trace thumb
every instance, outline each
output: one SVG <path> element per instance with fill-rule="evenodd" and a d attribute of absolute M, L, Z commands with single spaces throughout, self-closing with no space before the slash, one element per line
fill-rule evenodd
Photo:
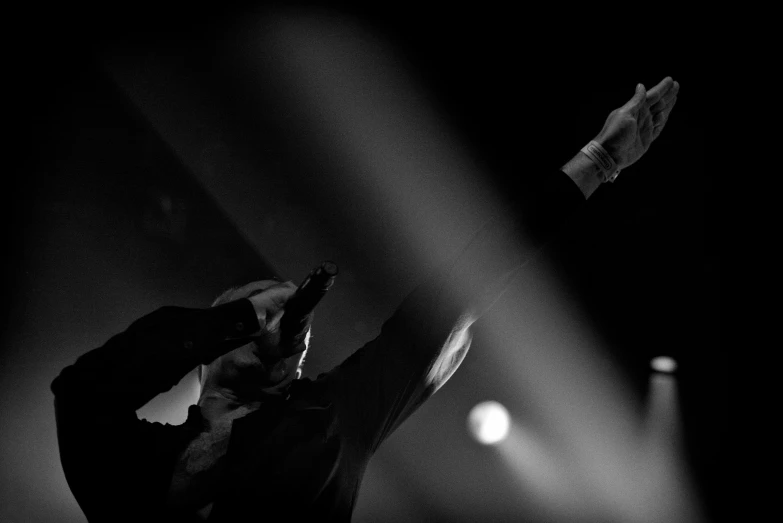
<path fill-rule="evenodd" d="M 641 83 L 639 83 L 636 88 L 636 92 L 628 104 L 629 108 L 637 108 L 645 99 L 646 95 L 646 91 L 645 86 Z"/>

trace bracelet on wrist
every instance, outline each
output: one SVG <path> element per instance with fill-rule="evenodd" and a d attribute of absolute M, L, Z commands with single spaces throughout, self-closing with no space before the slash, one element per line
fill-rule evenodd
<path fill-rule="evenodd" d="M 617 178 L 621 170 L 614 160 L 600 144 L 594 140 L 592 140 L 580 150 L 597 165 L 601 170 L 603 183 L 610 182 L 614 182 Z"/>

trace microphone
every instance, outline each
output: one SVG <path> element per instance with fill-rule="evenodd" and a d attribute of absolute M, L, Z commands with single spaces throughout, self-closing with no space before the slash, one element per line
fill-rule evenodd
<path fill-rule="evenodd" d="M 289 349 L 293 349 L 303 342 L 315 307 L 320 301 L 333 284 L 338 271 L 337 265 L 330 261 L 324 261 L 321 265 L 314 269 L 310 273 L 300 285 L 294 295 L 286 302 L 285 311 L 280 321 L 280 346 Z"/>

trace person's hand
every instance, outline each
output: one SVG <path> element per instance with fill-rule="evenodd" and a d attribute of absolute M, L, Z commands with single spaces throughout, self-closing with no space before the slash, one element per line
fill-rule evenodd
<path fill-rule="evenodd" d="M 256 294 L 250 295 L 248 298 L 254 306 L 259 323 L 263 329 L 269 332 L 275 332 L 279 325 L 280 320 L 283 314 L 286 302 L 295 294 L 297 287 L 294 283 L 289 281 L 275 284 Z"/>
<path fill-rule="evenodd" d="M 601 131 L 595 139 L 615 161 L 619 168 L 625 168 L 636 162 L 648 149 L 650 145 L 661 133 L 676 102 L 679 84 L 670 77 L 667 77 L 647 92 L 642 84 L 638 85 L 635 95 L 626 104 L 610 113 Z"/>
<path fill-rule="evenodd" d="M 259 335 L 253 337 L 259 352 L 259 356 L 270 361 L 299 353 L 306 349 L 305 337 L 310 325 L 312 315 L 303 327 L 302 332 L 282 345 L 280 327 L 280 321 L 285 311 L 285 307 L 290 298 L 295 294 L 298 288 L 294 283 L 289 281 L 275 284 L 256 294 L 251 294 L 248 298 L 254 306 L 262 331 Z"/>

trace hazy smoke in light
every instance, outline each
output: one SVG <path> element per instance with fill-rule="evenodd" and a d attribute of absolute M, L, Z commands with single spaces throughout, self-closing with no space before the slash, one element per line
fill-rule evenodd
<path fill-rule="evenodd" d="M 266 26 L 266 49 L 280 58 L 278 71 L 310 124 L 326 146 L 343 157 L 345 169 L 336 175 L 356 200 L 374 208 L 378 222 L 390 225 L 390 242 L 408 249 L 422 267 L 441 266 L 482 225 L 503 210 L 498 199 L 482 180 L 486 179 L 426 103 L 423 93 L 407 80 L 387 48 L 348 21 L 325 18 L 281 16 Z M 642 458 L 647 453 L 640 437 L 640 423 L 629 400 L 631 394 L 617 373 L 604 365 L 599 340 L 587 329 L 578 309 L 552 286 L 552 301 L 558 304 L 545 311 L 554 321 L 572 325 L 576 332 L 564 333 L 553 327 L 547 339 L 526 339 L 517 322 L 522 297 L 513 292 L 487 316 L 496 350 L 482 355 L 498 360 L 498 372 L 511 373 L 520 387 L 519 394 L 531 395 L 542 407 L 554 439 L 545 452 L 534 444 L 535 439 L 511 437 L 500 445 L 508 457 L 526 463 L 520 470 L 536 470 L 541 490 L 570 492 L 571 498 L 582 501 L 592 499 L 594 510 L 625 521 L 654 522 L 680 521 L 693 515 L 687 505 L 688 491 L 678 497 L 685 504 L 674 504 L 662 514 L 658 511 L 657 484 L 673 485 L 676 479 L 668 472 L 652 477 Z M 554 456 L 564 456 L 577 479 L 565 480 L 551 467 Z M 491 253 L 477 254 L 476 264 L 492 265 Z M 652 446 L 664 453 L 666 446 Z"/>
<path fill-rule="evenodd" d="M 361 209 L 370 226 L 384 231 L 386 241 L 397 248 L 400 260 L 413 260 L 418 277 L 427 267 L 440 266 L 466 244 L 471 235 L 493 216 L 504 213 L 498 199 L 474 162 L 435 114 L 424 95 L 403 73 L 388 47 L 347 20 L 296 14 L 265 19 L 249 60 L 267 57 L 270 76 L 281 83 L 291 111 L 330 154 L 339 158 L 342 165 L 335 180 Z M 690 492 L 685 488 L 663 517 L 658 512 L 660 485 L 679 485 L 669 465 L 654 472 L 648 467 L 653 455 L 659 464 L 675 459 L 661 438 L 644 438 L 641 423 L 628 400 L 630 393 L 614 369 L 604 366 L 600 341 L 588 328 L 579 311 L 551 280 L 551 306 L 542 309 L 539 319 L 552 324 L 544 337 L 532 337 L 518 327 L 519 312 L 526 298 L 512 289 L 485 319 L 493 341 L 481 357 L 495 360 L 498 373 L 516 386 L 515 395 L 531 398 L 540 408 L 546 434 L 537 434 L 512 423 L 507 438 L 496 447 L 527 488 L 552 505 L 577 506 L 626 522 L 679 521 L 693 514 L 688 507 Z M 283 221 L 292 237 L 299 230 L 295 215 Z M 238 225 L 240 230 L 252 231 L 253 221 Z M 159 119 L 171 127 L 175 119 Z M 573 328 L 564 333 L 563 324 Z M 307 242 L 318 245 L 317 237 Z"/>

